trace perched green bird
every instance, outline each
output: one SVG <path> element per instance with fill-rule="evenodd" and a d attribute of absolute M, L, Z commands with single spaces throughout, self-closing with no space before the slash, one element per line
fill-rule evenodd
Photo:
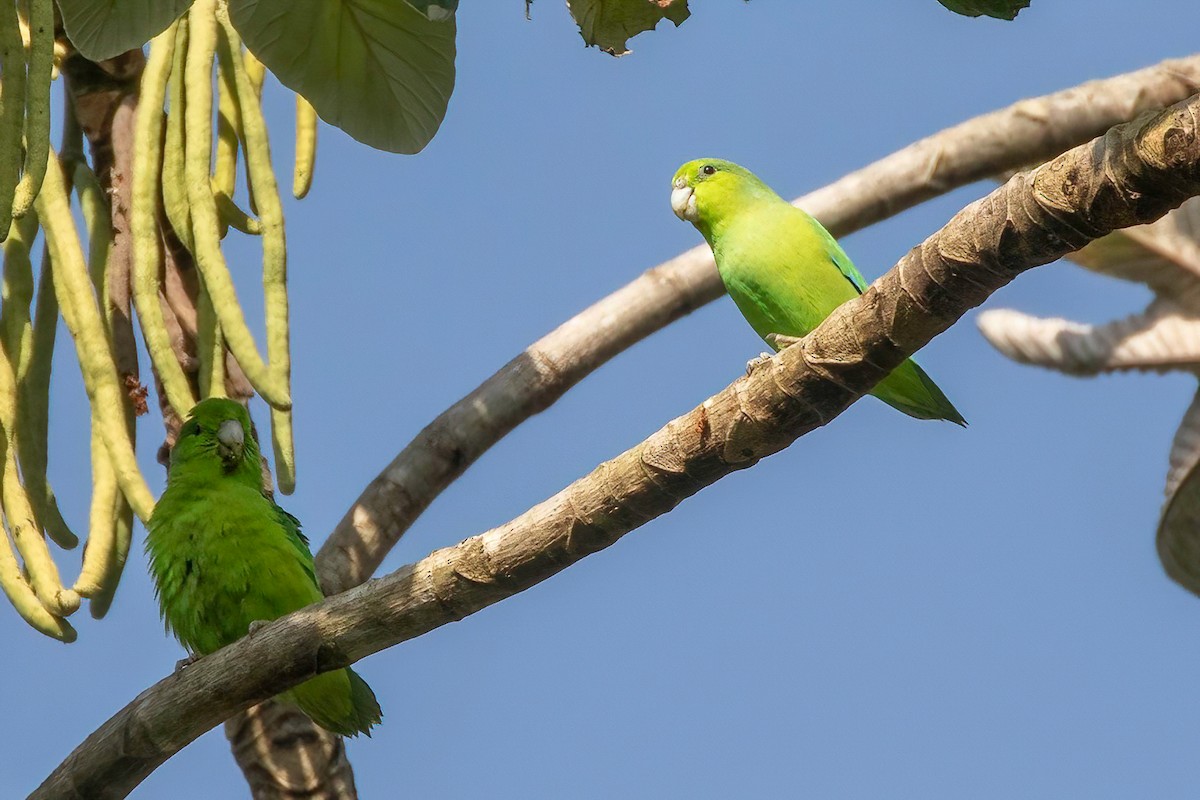
<path fill-rule="evenodd" d="M 311 553 L 297 521 L 263 493 L 259 451 L 245 407 L 231 400 L 215 397 L 196 404 L 182 428 L 171 455 L 167 486 L 149 520 L 146 547 L 164 622 L 192 655 L 207 655 L 246 635 L 253 623 L 272 620 L 322 600 Z M 294 703 L 320 726 L 339 735 L 367 734 L 383 715 L 372 690 L 355 672 L 348 668 L 320 674 L 279 696 Z"/>
<path fill-rule="evenodd" d="M 830 233 L 814 218 L 784 200 L 751 172 L 732 162 L 716 159 L 698 159 L 682 165 L 673 178 L 671 204 L 677 216 L 694 224 L 710 245 L 725 288 L 754 330 L 776 350 L 811 332 L 838 306 L 866 290 L 866 281 Z M 872 394 L 901 412 L 920 419 L 943 419 L 965 426 L 964 418 L 914 360 L 908 359 L 874 387 Z"/>

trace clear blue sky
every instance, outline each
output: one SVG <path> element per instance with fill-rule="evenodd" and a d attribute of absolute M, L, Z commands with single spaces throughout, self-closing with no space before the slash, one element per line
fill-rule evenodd
<path fill-rule="evenodd" d="M 923 363 L 971 422 L 970 429 L 913 421 L 870 399 L 758 467 L 731 476 L 605 551 L 516 598 L 360 663 L 388 715 L 374 738 L 349 744 L 362 797 L 629 798 L 825 797 L 836 798 L 1194 797 L 1200 748 L 1200 601 L 1166 579 L 1152 547 L 1170 438 L 1195 386 L 1180 375 L 1075 380 L 1008 363 L 984 342 L 969 317 L 923 351 Z M 366 482 L 429 420 L 542 334 L 651 266 L 701 240 L 668 209 L 669 178 L 682 160 L 714 154 L 747 164 L 788 197 L 803 193 L 944 126 L 1013 101 L 1186 54 L 1196 47 L 1194 3 L 1173 1 L 1038 0 L 1013 24 L 955 17 L 932 0 L 875 4 L 695 2 L 691 21 L 633 39 L 634 54 L 618 61 L 583 46 L 560 2 L 535 2 L 530 23 L 515 1 L 464 4 L 460 14 L 458 86 L 439 137 L 416 158 L 376 153 L 323 126 L 315 187 L 308 201 L 288 204 L 299 488 L 286 502 L 318 546 Z M 496 447 L 436 502 L 384 564 L 387 571 L 509 519 L 727 385 L 762 347 L 728 300 L 719 301 L 630 350 Z M 0 606 L 3 795 L 29 792 L 84 736 L 174 665 L 182 650 L 163 633 L 144 567 L 141 530 L 113 612 L 100 624 L 79 613 L 80 640 L 68 648 L 37 635 Z M 1062 264 L 1039 268 L 987 304 L 1099 322 L 1141 307 L 1148 293 Z M 52 473 L 70 519 L 82 527 L 87 503 L 86 411 L 72 354 L 64 348 L 56 370 Z M 156 772 L 133 796 L 182 800 L 245 795 L 220 729 L 203 737 Z M 988 186 L 978 184 L 844 241 L 861 270 L 872 279 Z M 280 173 L 291 174 L 291 98 L 272 87 L 267 96 Z M 157 490 L 158 422 L 141 420 L 143 463 Z M 254 250 L 241 246 L 244 305 L 256 309 Z"/>

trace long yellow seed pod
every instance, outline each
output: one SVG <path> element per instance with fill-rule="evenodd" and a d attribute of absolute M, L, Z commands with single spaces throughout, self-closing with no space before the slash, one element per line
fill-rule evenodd
<path fill-rule="evenodd" d="M 0 535 L 0 587 L 20 615 L 36 630 L 66 643 L 74 642 L 77 637 L 75 629 L 64 619 L 49 612 L 40 602 L 22 573 L 7 536 Z"/>
<path fill-rule="evenodd" d="M 182 417 L 195 402 L 191 387 L 173 349 L 160 304 L 160 274 L 162 257 L 157 216 L 162 158 L 163 105 L 176 42 L 176 24 L 152 39 L 150 53 L 141 80 L 140 96 L 135 124 L 131 211 L 131 231 L 133 242 L 133 299 L 146 346 L 169 403 Z"/>
<path fill-rule="evenodd" d="M 201 292 L 197 304 L 197 352 L 200 363 L 199 381 L 200 393 L 203 398 L 220 397 L 226 396 L 225 373 L 225 344 L 210 296 L 207 292 Z"/>
<path fill-rule="evenodd" d="M 84 550 L 82 569 L 72 588 L 81 596 L 92 598 L 103 592 L 120 577 L 121 566 L 116 563 L 116 513 L 119 491 L 112 462 L 101 438 L 95 412 L 91 416 L 91 450 L 93 493 L 89 517 L 88 539 Z M 88 235 L 89 248 L 88 265 L 92 283 L 101 299 L 101 308 L 105 309 L 106 334 L 112 342 L 110 306 L 105 291 L 111 242 L 111 211 L 98 180 L 86 163 L 77 162 L 74 169 L 72 182 L 79 196 Z M 135 184 L 136 188 L 137 161 L 135 157 Z"/>
<path fill-rule="evenodd" d="M 176 30 L 169 73 L 169 113 L 166 124 L 165 148 L 162 153 L 161 186 L 163 205 L 166 216 L 177 237 L 189 251 L 193 251 L 192 228 L 184 171 L 185 145 L 185 104 L 184 67 L 189 38 L 189 24 L 188 15 L 184 15 L 171 26 Z"/>
<path fill-rule="evenodd" d="M 102 588 L 94 595 L 89 598 L 89 614 L 96 619 L 104 618 L 111 606 L 128 556 L 132 539 L 133 513 L 117 487 L 114 491 L 116 498 L 116 507 L 114 514 L 113 550 L 109 558 L 111 564 L 110 573 L 101 580 Z M 116 486 L 115 476 L 111 482 L 105 482 L 104 487 Z M 101 499 L 96 499 L 99 508 L 105 507 Z M 98 484 L 97 490 L 101 488 Z"/>
<path fill-rule="evenodd" d="M 12 213 L 16 217 L 24 216 L 31 207 L 44 177 L 49 149 L 50 123 L 50 99 L 54 54 L 54 13 L 53 0 L 29 0 L 30 47 L 29 52 L 25 131 L 26 147 L 23 175 L 16 189 Z"/>
<path fill-rule="evenodd" d="M 0 2 L 0 76 L 4 77 L 0 96 L 0 242 L 7 236 L 12 216 L 14 195 L 19 179 L 23 147 L 23 124 L 25 112 L 26 70 L 24 49 L 19 30 L 16 8 L 11 2 Z"/>
<path fill-rule="evenodd" d="M 240 60 L 254 90 L 256 101 L 261 102 L 261 96 L 266 74 L 266 67 L 256 56 L 248 50 L 242 51 L 231 51 L 235 54 L 241 52 Z M 248 183 L 249 206 L 252 214 L 258 214 L 258 209 L 253 187 Z"/>
<path fill-rule="evenodd" d="M 4 258 L 2 298 L 0 302 L 0 337 L 12 363 L 19 373 L 22 365 L 28 358 L 32 330 L 30 311 L 34 294 L 34 285 L 30 252 L 38 227 L 36 214 L 29 214 L 22 218 L 13 220 L 8 235 L 3 244 Z"/>
<path fill-rule="evenodd" d="M 97 176 L 84 161 L 77 161 L 72 166 L 71 183 L 78 197 L 88 236 L 88 264 L 90 277 L 99 294 L 102 287 L 112 241 L 111 208 Z"/>
<path fill-rule="evenodd" d="M 240 364 L 249 381 L 264 399 L 275 408 L 288 409 L 291 404 L 286 378 L 287 364 L 269 367 L 260 355 L 240 308 L 232 280 L 220 249 L 219 221 L 210 181 L 212 137 L 212 63 L 217 44 L 217 26 L 215 18 L 215 0 L 197 0 L 189 14 L 190 29 L 185 71 L 187 101 L 185 107 L 187 130 L 185 174 L 191 211 L 196 263 L 212 301 L 228 346 Z M 247 120 L 247 104 L 240 103 L 244 127 Z"/>
<path fill-rule="evenodd" d="M 252 87 L 256 98 L 261 99 L 262 89 L 265 81 L 266 67 L 253 53 L 248 50 L 242 51 L 239 49 L 231 52 L 241 52 L 244 69 Z"/>
<path fill-rule="evenodd" d="M 73 588 L 81 596 L 91 598 L 103 591 L 107 580 L 118 577 L 120 572 L 113 574 L 113 565 L 116 547 L 116 502 L 119 489 L 109 456 L 99 432 L 100 424 L 93 413 L 92 418 L 91 452 L 93 491 L 89 517 L 89 536 L 84 550 L 82 568 Z"/>
<path fill-rule="evenodd" d="M 54 493 L 46 480 L 49 395 L 50 379 L 59 313 L 51 276 L 52 266 L 48 248 L 43 247 L 42 268 L 37 291 L 36 310 L 27 357 L 18 365 L 17 372 L 20 400 L 17 411 L 17 456 L 28 491 L 35 500 L 35 508 L 49 535 L 61 546 L 68 549 L 75 547 L 79 541 L 61 516 Z"/>
<path fill-rule="evenodd" d="M 130 548 L 133 526 L 133 511 L 120 489 L 112 461 L 103 447 L 97 453 L 95 441 L 98 430 L 93 416 L 92 426 L 93 438 L 93 491 L 92 514 L 100 514 L 104 508 L 110 509 L 112 531 L 111 538 L 112 546 L 107 558 L 108 571 L 100 580 L 100 589 L 90 597 L 89 612 L 93 618 L 100 619 L 106 615 L 114 598 Z M 105 315 L 105 322 L 110 341 L 114 341 L 114 330 L 119 321 L 111 299 L 114 292 L 114 284 L 120 277 L 106 270 L 97 285 Z M 132 404 L 126 403 L 124 407 L 126 429 L 131 442 L 136 442 L 135 411 Z M 105 524 L 104 518 L 95 519 L 95 524 Z"/>
<path fill-rule="evenodd" d="M 30 422 L 46 414 L 47 397 L 30 397 L 25 377 L 32 366 L 34 335 L 30 312 L 34 289 L 29 249 L 38 228 L 37 214 L 31 211 L 19 220 L 14 220 L 8 239 L 4 242 L 3 303 L 0 312 L 0 328 L 18 388 L 15 446 L 25 488 L 34 509 L 35 516 L 44 526 L 46 534 L 62 548 L 71 549 L 78 545 L 78 539 L 64 520 L 46 476 L 45 428 Z M 57 323 L 57 309 L 52 313 Z M 48 386 L 48 362 L 46 373 Z"/>
<path fill-rule="evenodd" d="M 228 226 L 248 235 L 261 235 L 262 229 L 260 222 L 243 210 L 225 193 L 216 191 L 214 187 L 214 199 L 216 203 L 219 219 L 223 226 Z"/>
<path fill-rule="evenodd" d="M 132 443 L 123 417 L 124 399 L 104 324 L 89 278 L 65 189 L 65 178 L 52 150 L 45 180 L 36 201 L 36 207 L 43 226 L 54 266 L 52 272 L 54 287 L 64 320 L 74 339 L 84 382 L 92 408 L 100 423 L 102 436 L 113 462 L 122 491 L 142 521 L 148 520 L 154 505 L 154 499 L 137 465 Z"/>
<path fill-rule="evenodd" d="M 267 128 L 255 89 L 245 69 L 238 69 L 239 59 L 232 58 L 243 130 L 245 158 L 249 183 L 253 186 L 262 230 L 264 301 L 268 358 L 274 374 L 282 378 L 285 390 L 290 392 L 289 305 L 287 290 L 287 260 L 283 210 L 271 161 Z M 277 483 L 282 494 L 291 494 L 295 484 L 295 465 L 291 411 L 271 404 L 272 437 Z M 241 42 L 229 19 L 226 7 L 222 5 L 217 11 L 225 42 L 232 54 L 241 52 Z"/>
<path fill-rule="evenodd" d="M 303 199 L 311 189 L 312 184 L 316 153 L 318 119 L 315 109 L 302 95 L 296 94 L 295 159 L 293 181 L 293 196 L 298 199 Z"/>
<path fill-rule="evenodd" d="M 3 499 L 4 513 L 10 535 L 23 560 L 31 584 L 40 601 L 55 616 L 68 616 L 79 608 L 79 595 L 63 587 L 57 568 L 51 556 L 41 527 L 37 522 L 31 502 L 21 481 L 17 460 L 16 437 L 10 437 L 3 445 L 2 477 L 0 477 L 0 495 Z M 18 389 L 14 370 L 6 352 L 0 347 L 0 430 L 16 431 Z"/>
<path fill-rule="evenodd" d="M 240 113 L 234 95 L 235 89 L 232 68 L 227 56 L 227 50 L 221 48 L 218 53 L 218 79 L 217 83 L 218 95 L 217 140 L 213 182 L 214 191 L 230 198 L 234 196 L 236 186 L 238 142 L 240 137 Z"/>
<path fill-rule="evenodd" d="M 114 523 L 113 551 L 110 557 L 112 573 L 102 580 L 102 589 L 89 599 L 89 614 L 96 619 L 102 619 L 111 607 L 128 555 L 132 539 L 133 513 L 128 503 L 124 501 L 118 487 L 116 491 L 116 507 Z"/>

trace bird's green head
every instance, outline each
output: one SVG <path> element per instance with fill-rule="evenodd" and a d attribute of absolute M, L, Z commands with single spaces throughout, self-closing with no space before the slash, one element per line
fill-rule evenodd
<path fill-rule="evenodd" d="M 261 485 L 261 472 L 259 451 L 247 409 L 241 403 L 225 398 L 209 398 L 194 406 L 182 427 L 171 454 L 170 478 L 176 478 L 178 472 L 193 472 L 208 479 L 223 476 L 233 476 Z"/>
<path fill-rule="evenodd" d="M 671 206 L 680 219 L 691 222 L 708 238 L 714 229 L 738 213 L 752 207 L 760 200 L 779 200 L 779 196 L 748 169 L 729 161 L 712 158 L 705 158 L 687 162 L 678 169 L 672 181 Z"/>

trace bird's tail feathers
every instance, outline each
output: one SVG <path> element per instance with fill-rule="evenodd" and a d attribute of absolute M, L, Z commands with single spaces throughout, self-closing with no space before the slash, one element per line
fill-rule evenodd
<path fill-rule="evenodd" d="M 334 733 L 344 736 L 355 736 L 361 733 L 370 736 L 371 728 L 382 720 L 382 711 L 374 694 L 368 684 L 351 669 L 347 668 L 321 674 L 284 693 L 281 698 L 294 703 L 318 725 Z"/>
<path fill-rule="evenodd" d="M 876 386 L 872 394 L 899 411 L 917 419 L 946 420 L 965 427 L 967 422 L 942 391 L 914 360 L 909 359 Z"/>

